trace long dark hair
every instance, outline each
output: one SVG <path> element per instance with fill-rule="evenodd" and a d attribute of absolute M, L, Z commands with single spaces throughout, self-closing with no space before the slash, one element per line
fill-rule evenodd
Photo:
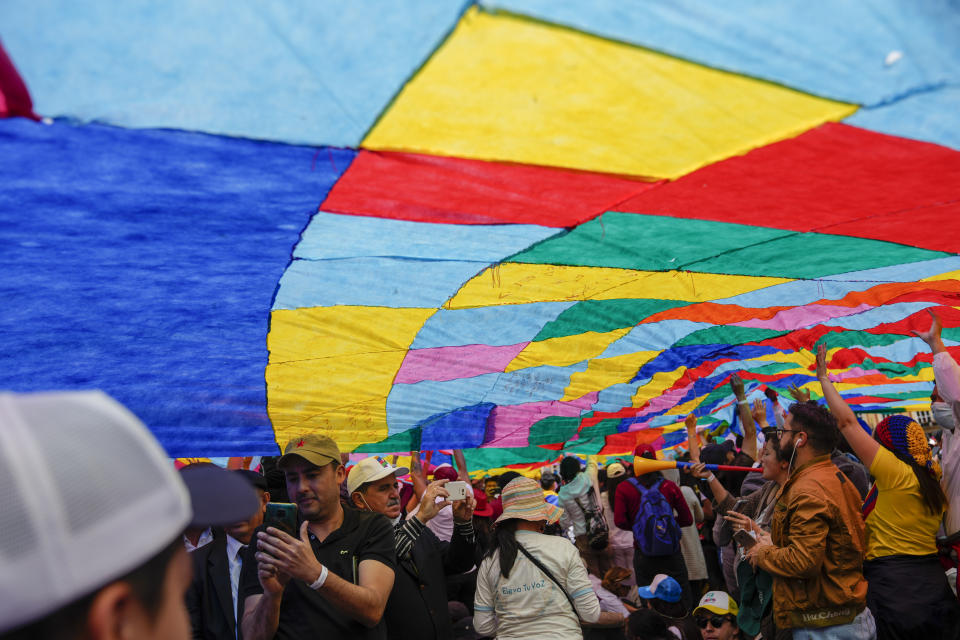
<path fill-rule="evenodd" d="M 910 466 L 917 480 L 920 493 L 926 508 L 933 515 L 941 515 L 948 506 L 948 500 L 942 488 L 933 471 L 917 464 L 910 455 L 895 449 L 888 448 L 898 459 Z"/>
<path fill-rule="evenodd" d="M 607 478 L 606 483 L 606 488 L 608 500 L 611 509 L 615 509 L 615 496 L 616 490 L 620 483 L 627 480 L 631 477 L 629 473 L 626 473 L 622 475 L 614 478 Z"/>
<path fill-rule="evenodd" d="M 515 563 L 518 552 L 518 544 L 516 538 L 516 534 L 518 522 L 517 519 L 508 519 L 497 524 L 494 529 L 492 544 L 485 556 L 492 556 L 494 552 L 499 551 L 499 556 L 500 572 L 504 578 L 508 578 L 511 571 Z"/>

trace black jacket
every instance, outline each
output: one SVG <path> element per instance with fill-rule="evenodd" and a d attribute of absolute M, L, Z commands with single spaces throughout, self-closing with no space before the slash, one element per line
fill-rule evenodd
<path fill-rule="evenodd" d="M 399 558 L 393 588 L 384 613 L 389 639 L 394 640 L 412 639 L 421 640 L 449 640 L 454 636 L 447 605 L 446 576 L 468 571 L 475 563 L 475 538 L 470 527 L 466 527 L 470 532 L 469 538 L 460 525 L 456 525 L 450 543 L 441 542 L 429 528 L 424 527 L 414 543 L 408 558 Z"/>
<path fill-rule="evenodd" d="M 235 640 L 239 637 L 233 615 L 232 595 L 229 574 L 229 563 L 227 558 L 226 535 L 223 531 L 214 531 L 214 541 L 190 553 L 193 566 L 193 579 L 186 595 L 186 604 L 189 612 L 194 640 Z M 243 611 L 242 599 L 238 604 L 238 617 L 242 619 Z"/>

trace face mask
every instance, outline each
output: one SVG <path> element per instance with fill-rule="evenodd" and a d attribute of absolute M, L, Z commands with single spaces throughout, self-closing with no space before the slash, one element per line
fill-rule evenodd
<path fill-rule="evenodd" d="M 935 422 L 942 428 L 950 430 L 953 430 L 955 426 L 955 417 L 951 405 L 945 402 L 935 402 L 931 404 L 931 409 Z"/>

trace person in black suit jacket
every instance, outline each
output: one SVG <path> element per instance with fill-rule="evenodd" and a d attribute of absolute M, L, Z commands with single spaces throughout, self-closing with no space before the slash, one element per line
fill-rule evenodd
<path fill-rule="evenodd" d="M 267 504 L 270 500 L 266 479 L 254 471 L 238 470 L 254 487 L 260 501 L 260 507 L 255 515 L 248 520 L 214 530 L 214 541 L 190 553 L 193 566 L 193 579 L 186 595 L 186 602 L 190 617 L 194 640 L 237 640 L 241 637 L 236 621 L 243 616 L 243 602 L 236 597 L 242 559 L 242 551 L 250 541 L 255 530 L 262 524 Z"/>

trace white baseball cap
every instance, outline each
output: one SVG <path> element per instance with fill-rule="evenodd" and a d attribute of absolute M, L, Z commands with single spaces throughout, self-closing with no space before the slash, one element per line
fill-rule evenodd
<path fill-rule="evenodd" d="M 371 456 L 361 460 L 355 465 L 351 469 L 347 478 L 347 488 L 349 493 L 352 494 L 365 483 L 372 482 L 379 480 L 390 475 L 401 476 L 408 473 L 409 469 L 405 467 L 395 467 L 390 464 L 380 456 Z"/>
<path fill-rule="evenodd" d="M 0 633 L 33 622 L 88 594 L 142 565 L 176 539 L 192 519 L 188 491 L 159 443 L 132 413 L 101 391 L 21 394 L 0 393 L 0 594 Z"/>

